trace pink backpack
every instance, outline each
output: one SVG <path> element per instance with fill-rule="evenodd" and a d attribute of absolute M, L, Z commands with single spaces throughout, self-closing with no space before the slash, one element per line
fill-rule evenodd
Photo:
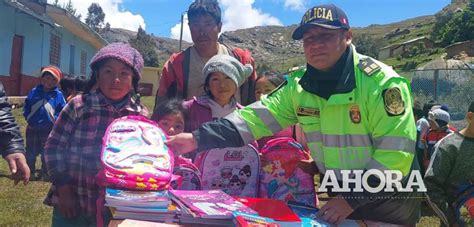
<path fill-rule="evenodd" d="M 201 175 L 199 170 L 196 166 L 191 159 L 188 159 L 181 156 L 178 156 L 175 161 L 174 171 L 174 175 L 179 176 L 179 179 L 172 181 L 171 185 L 173 189 L 180 190 L 201 190 Z"/>
<path fill-rule="evenodd" d="M 310 159 L 309 154 L 305 152 L 303 146 L 290 137 L 280 137 L 269 140 L 261 150 L 261 156 L 262 168 L 260 172 L 260 192 L 259 197 L 277 199 L 287 201 L 298 201 L 313 206 L 317 206 L 317 196 L 316 196 L 313 176 L 300 169 L 297 165 L 300 160 L 306 160 Z"/>
<path fill-rule="evenodd" d="M 249 144 L 245 146 L 236 148 L 210 149 L 210 150 L 201 152 L 197 157 L 195 162 L 201 172 L 202 190 L 220 189 L 232 196 L 249 197 L 256 197 L 258 194 L 260 161 L 258 153 L 255 147 Z"/>
<path fill-rule="evenodd" d="M 173 152 L 164 144 L 166 137 L 165 133 L 160 129 L 156 123 L 142 116 L 127 116 L 115 120 L 109 125 L 104 136 L 101 158 L 104 168 L 102 177 L 104 182 L 102 186 L 140 190 L 162 190 L 168 188 L 172 177 L 174 158 Z"/>

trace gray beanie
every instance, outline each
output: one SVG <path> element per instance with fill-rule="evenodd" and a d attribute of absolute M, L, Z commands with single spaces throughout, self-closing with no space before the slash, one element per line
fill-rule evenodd
<path fill-rule="evenodd" d="M 439 120 L 443 121 L 447 123 L 449 123 L 450 119 L 450 114 L 444 110 L 440 108 L 436 109 L 435 109 L 429 112 L 429 116 L 427 117 L 431 120 L 435 120 L 433 121 Z"/>
<path fill-rule="evenodd" d="M 237 59 L 228 55 L 219 54 L 221 55 L 216 55 L 211 58 L 205 65 L 202 72 L 206 77 L 210 74 L 214 72 L 220 72 L 226 75 L 232 79 L 239 88 L 240 86 L 244 83 L 245 79 L 251 75 L 253 71 L 253 67 L 249 64 L 244 65 L 237 60 Z"/>

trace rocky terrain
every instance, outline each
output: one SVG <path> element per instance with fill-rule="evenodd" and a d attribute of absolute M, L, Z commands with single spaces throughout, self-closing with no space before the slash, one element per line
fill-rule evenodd
<path fill-rule="evenodd" d="M 249 49 L 252 53 L 257 63 L 257 68 L 264 69 L 270 68 L 284 71 L 291 67 L 304 64 L 304 59 L 301 41 L 296 41 L 291 39 L 291 35 L 296 26 L 295 24 L 290 26 L 262 26 L 222 33 L 220 37 L 220 41 L 228 45 Z M 361 28 L 353 28 L 354 36 L 354 41 L 357 42 L 358 37 L 364 35 L 369 36 L 377 49 L 384 47 L 386 45 L 403 42 L 415 38 L 429 35 L 435 22 L 436 15 L 428 15 L 405 20 L 400 22 L 382 25 L 375 24 Z M 177 40 L 161 37 L 154 37 L 161 65 L 173 52 L 178 52 L 179 40 Z M 123 29 L 113 29 L 101 32 L 101 35 L 110 42 L 115 41 L 126 41 L 135 36 L 135 32 L 130 31 Z M 455 11 L 464 6 L 470 0 L 452 0 L 451 4 L 442 9 L 437 15 Z M 183 41 L 183 49 L 191 44 Z"/>

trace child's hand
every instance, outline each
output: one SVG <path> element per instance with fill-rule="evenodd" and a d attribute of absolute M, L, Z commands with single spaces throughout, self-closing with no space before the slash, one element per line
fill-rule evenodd
<path fill-rule="evenodd" d="M 297 165 L 298 165 L 298 167 L 302 169 L 305 173 L 307 173 L 311 175 L 315 175 L 315 174 L 319 173 L 319 172 L 314 160 L 300 160 Z"/>
<path fill-rule="evenodd" d="M 165 143 L 169 146 L 171 146 L 176 155 L 180 155 L 188 153 L 196 149 L 197 149 L 197 142 L 194 137 L 192 133 L 181 133 L 174 136 L 170 136 L 168 140 Z"/>
<path fill-rule="evenodd" d="M 73 190 L 73 188 L 69 185 L 64 185 L 58 188 L 59 204 L 60 213 L 65 217 L 68 218 L 73 218 L 77 216 L 78 216 L 78 212 L 77 208 L 78 206 L 77 201 L 77 197 Z"/>

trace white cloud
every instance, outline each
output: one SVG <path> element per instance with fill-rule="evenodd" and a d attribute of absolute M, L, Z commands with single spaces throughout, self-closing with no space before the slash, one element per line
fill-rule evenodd
<path fill-rule="evenodd" d="M 188 24 L 187 15 L 184 15 L 183 26 L 183 40 L 192 43 L 192 40 L 190 30 Z M 173 27 L 171 29 L 171 38 L 179 40 L 180 36 L 181 26 L 180 22 Z"/>
<path fill-rule="evenodd" d="M 282 25 L 278 18 L 274 17 L 269 14 L 261 12 L 261 10 L 253 8 L 254 0 L 241 0 L 237 1 L 233 0 L 219 0 L 221 6 L 223 11 L 223 31 L 230 31 L 258 26 L 273 25 Z"/>
<path fill-rule="evenodd" d="M 239 29 L 243 29 L 257 26 L 274 25 L 282 25 L 278 18 L 274 17 L 269 14 L 261 12 L 262 11 L 253 7 L 254 0 L 241 0 L 237 1 L 233 0 L 218 0 L 222 11 L 222 20 L 223 22 L 222 31 L 233 31 Z M 183 39 L 189 42 L 193 42 L 192 41 L 188 25 L 186 20 L 185 20 L 183 32 Z M 171 28 L 171 38 L 175 39 L 179 39 L 180 31 L 180 25 L 179 23 Z"/>
<path fill-rule="evenodd" d="M 306 0 L 284 0 L 284 4 L 285 8 L 288 8 L 292 10 L 304 10 L 305 8 L 305 4 Z"/>
<path fill-rule="evenodd" d="M 82 15 L 81 20 L 84 21 L 87 16 L 88 11 L 88 7 L 93 3 L 98 3 L 101 7 L 105 14 L 105 18 L 104 21 L 110 23 L 111 27 L 128 29 L 129 30 L 137 31 L 139 26 L 145 29 L 146 25 L 143 17 L 139 14 L 134 14 L 129 11 L 124 10 L 121 6 L 124 0 L 72 0 L 72 5 L 76 8 L 77 12 Z M 67 4 L 69 0 L 58 0 L 60 5 Z M 47 0 L 50 4 L 54 3 L 54 0 Z"/>

